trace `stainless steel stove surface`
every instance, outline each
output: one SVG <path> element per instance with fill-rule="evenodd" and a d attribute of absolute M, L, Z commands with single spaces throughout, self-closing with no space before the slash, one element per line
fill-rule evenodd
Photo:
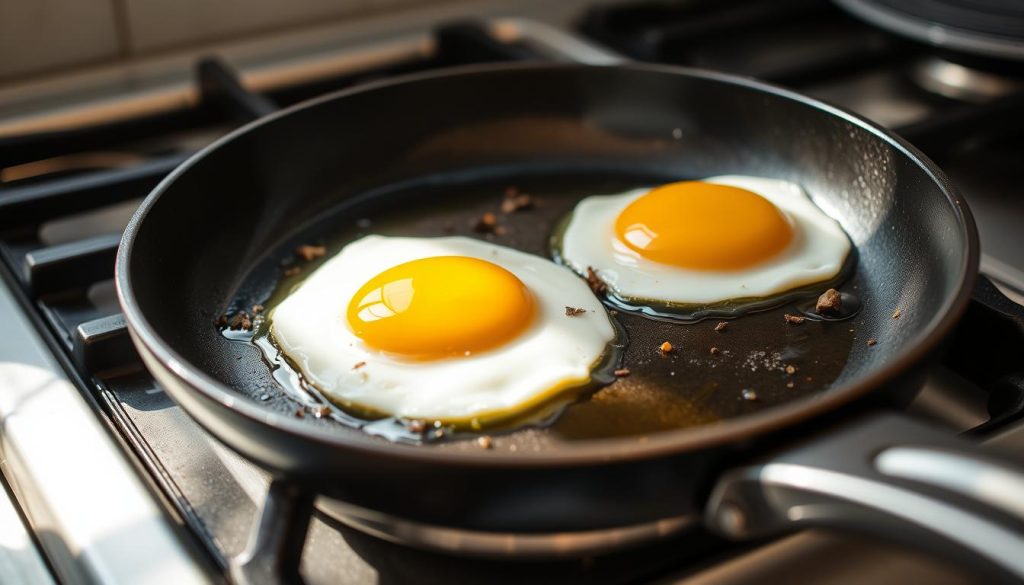
<path fill-rule="evenodd" d="M 720 69 L 765 78 L 845 106 L 905 134 L 946 168 L 966 195 L 979 222 L 985 257 L 982 270 L 1010 296 L 1024 291 L 1023 203 L 1016 186 L 1023 180 L 1024 104 L 1017 81 L 998 77 L 981 93 L 956 91 L 957 80 L 970 75 L 953 64 L 944 69 L 931 50 L 872 29 L 823 2 L 792 0 L 764 7 L 764 3 L 607 4 L 592 8 L 580 2 L 527 14 L 534 19 L 487 16 L 462 22 L 443 12 L 372 28 L 372 35 L 347 33 L 325 43 L 323 34 L 288 39 L 288 60 L 270 45 L 224 51 L 237 67 L 187 54 L 135 89 L 115 70 L 85 81 L 102 99 L 40 108 L 68 86 L 36 87 L 5 102 L 0 90 L 0 129 L 0 270 L 0 413 L 3 417 L 4 476 L 46 561 L 32 565 L 69 582 L 192 582 L 224 580 L 229 559 L 244 550 L 269 486 L 265 473 L 213 440 L 168 397 L 142 367 L 130 345 L 111 285 L 113 259 L 120 233 L 141 197 L 190 152 L 240 123 L 274 108 L 372 79 L 470 62 L 535 59 L 612 63 L 624 57 Z M 416 550 L 356 531 L 318 512 L 304 546 L 301 571 L 307 583 L 739 583 L 762 582 L 879 583 L 974 583 L 980 577 L 934 557 L 878 541 L 811 531 L 772 541 L 738 545 L 698 531 L 602 556 L 541 562 L 495 561 Z M 952 340 L 949 357 L 935 367 L 912 411 L 959 432 L 972 432 L 992 447 L 1024 461 L 1024 383 L 1024 334 L 980 298 Z M 133 558 L 141 550 L 160 551 L 158 558 Z M 116 540 L 116 534 L 139 534 L 135 541 Z"/>

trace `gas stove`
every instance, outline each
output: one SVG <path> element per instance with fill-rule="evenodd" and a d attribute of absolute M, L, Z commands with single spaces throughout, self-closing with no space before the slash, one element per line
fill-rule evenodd
<path fill-rule="evenodd" d="M 539 60 L 610 64 L 629 59 L 711 68 L 780 83 L 869 117 L 908 138 L 945 168 L 970 202 L 981 232 L 984 275 L 975 301 L 911 409 L 917 415 L 980 438 L 992 448 L 1024 459 L 1024 333 L 1020 309 L 1001 296 L 1024 302 L 1024 245 L 1018 231 L 1024 211 L 1016 186 L 1024 176 L 1017 161 L 1024 152 L 1022 80 L 949 61 L 943 54 L 870 27 L 823 1 L 787 0 L 768 7 L 758 2 L 625 3 L 590 6 L 586 2 L 559 3 L 559 7 L 495 7 L 468 20 L 451 8 L 383 18 L 363 27 L 341 26 L 180 55 L 0 91 L 0 406 L 6 497 L 0 512 L 23 520 L 9 537 L 23 544 L 0 569 L 0 581 L 137 583 L 224 581 L 230 559 L 242 552 L 254 531 L 269 482 L 264 472 L 215 441 L 182 412 L 143 368 L 128 339 L 110 279 L 121 231 L 146 191 L 191 153 L 234 127 L 280 107 L 376 79 L 466 63 Z M 726 583 L 807 581 L 896 583 L 912 579 L 933 583 L 972 583 L 979 578 L 961 567 L 893 545 L 813 530 L 769 542 L 737 544 L 693 532 L 593 557 L 527 562 L 428 552 L 390 542 L 367 525 L 357 530 L 336 519 L 326 503 L 315 517 L 302 553 L 301 573 L 307 583 L 481 582 Z"/>

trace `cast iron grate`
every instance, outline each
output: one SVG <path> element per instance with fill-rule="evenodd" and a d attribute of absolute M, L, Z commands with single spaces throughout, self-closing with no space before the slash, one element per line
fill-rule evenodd
<path fill-rule="evenodd" d="M 828 2 L 820 0 L 786 0 L 770 3 L 751 0 L 723 3 L 712 0 L 700 0 L 693 2 L 650 1 L 638 3 L 615 3 L 598 6 L 587 12 L 579 25 L 582 32 L 629 56 L 643 60 L 715 69 L 791 85 L 824 79 L 873 66 L 881 61 L 905 57 L 908 51 L 904 44 L 846 16 Z"/>
<path fill-rule="evenodd" d="M 714 69 L 757 78 L 805 91 L 830 80 L 838 80 L 883 67 L 907 71 L 917 59 L 930 54 L 925 48 L 870 27 L 823 0 L 785 0 L 770 3 L 746 0 L 724 4 L 713 0 L 677 2 L 650 0 L 638 3 L 612 3 L 591 8 L 578 23 L 582 33 L 638 60 Z M 961 148 L 1024 132 L 1024 93 L 1011 94 L 987 103 L 963 103 L 927 92 L 906 81 L 904 89 L 936 110 L 923 120 L 894 128 L 939 163 Z"/>

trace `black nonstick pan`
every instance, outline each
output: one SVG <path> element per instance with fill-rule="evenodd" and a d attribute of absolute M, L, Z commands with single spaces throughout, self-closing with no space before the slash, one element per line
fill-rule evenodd
<path fill-rule="evenodd" d="M 276 476 L 257 537 L 235 571 L 240 580 L 267 580 L 294 563 L 288 548 L 303 536 L 313 494 L 327 495 L 340 515 L 372 532 L 423 546 L 460 542 L 437 534 L 478 535 L 479 551 L 468 545 L 461 552 L 486 552 L 488 535 L 526 557 L 538 541 L 567 554 L 587 550 L 597 535 L 611 533 L 625 543 L 699 523 L 732 537 L 758 536 L 806 525 L 852 525 L 985 561 L 1003 574 L 1022 576 L 1020 473 L 983 456 L 970 444 L 887 411 L 908 401 L 919 387 L 923 364 L 950 331 L 968 302 L 978 264 L 978 239 L 967 206 L 936 167 L 903 141 L 852 115 L 799 95 L 753 81 L 699 71 L 655 66 L 516 65 L 479 67 L 412 77 L 332 95 L 268 116 L 221 139 L 176 169 L 144 202 L 125 233 L 117 262 L 117 286 L 131 334 L 147 366 L 185 410 L 216 437 Z M 375 230 L 366 220 L 404 214 L 421 235 L 465 226 L 431 220 L 466 201 L 495 195 L 498 184 L 552 192 L 591 181 L 580 190 L 725 174 L 782 178 L 801 184 L 821 207 L 839 219 L 857 247 L 857 272 L 843 288 L 857 293 L 864 306 L 855 319 L 836 325 L 850 332 L 843 347 L 822 343 L 803 363 L 840 361 L 820 389 L 744 402 L 727 383 L 707 399 L 715 414 L 688 424 L 619 436 L 570 436 L 556 425 L 496 435 L 491 450 L 470 439 L 415 445 L 391 442 L 326 417 L 296 417 L 296 401 L 274 378 L 257 347 L 225 337 L 215 324 L 219 315 L 272 297 L 297 245 L 315 240 L 332 246 L 353 229 Z M 626 314 L 633 346 L 657 340 L 645 329 Z M 542 253 L 545 234 L 507 243 Z M 733 321 L 737 344 L 744 323 L 767 319 L 768 312 Z M 686 326 L 709 336 L 712 321 Z M 699 376 L 700 367 L 692 366 L 678 377 Z M 544 214 L 532 223 L 547 231 Z"/>

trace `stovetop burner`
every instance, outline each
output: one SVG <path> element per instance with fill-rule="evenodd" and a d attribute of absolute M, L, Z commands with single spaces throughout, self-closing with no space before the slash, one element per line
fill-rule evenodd
<path fill-rule="evenodd" d="M 934 46 L 959 52 L 1009 60 L 1024 60 L 1024 7 L 1014 0 L 837 0 L 850 12 L 880 27 Z"/>
<path fill-rule="evenodd" d="M 0 139 L 0 269 L 27 311 L 38 316 L 54 347 L 136 459 L 216 570 L 226 571 L 229 559 L 243 551 L 271 483 L 263 472 L 213 440 L 175 405 L 142 367 L 129 342 L 110 281 L 120 231 L 140 198 L 203 141 L 270 109 L 370 79 L 472 61 L 571 58 L 537 50 L 555 44 L 550 32 L 507 40 L 508 25 L 455 24 L 438 30 L 432 54 L 256 95 L 246 91 L 228 66 L 214 60 L 200 66 L 201 105 L 93 128 Z M 769 9 L 754 0 L 722 5 L 716 2 L 611 4 L 590 9 L 579 22 L 583 33 L 635 58 L 708 67 L 763 77 L 836 102 L 892 126 L 938 160 L 965 192 L 979 220 L 990 275 L 1004 288 L 1024 290 L 1024 254 L 1018 231 L 1024 211 L 1016 192 L 1021 176 L 1023 100 L 1004 80 L 979 93 L 978 77 L 968 84 L 977 95 L 957 95 L 914 84 L 915 63 L 942 66 L 920 48 L 870 28 L 820 1 L 789 0 Z M 663 537 L 651 544 L 583 557 L 573 544 L 562 544 L 569 558 L 525 563 L 453 556 L 455 551 L 493 552 L 502 546 L 550 552 L 549 540 L 466 540 L 466 536 L 338 509 L 333 502 L 320 502 L 305 542 L 301 571 L 308 583 L 501 582 L 681 582 L 695 575 L 707 583 L 750 582 L 750 564 L 760 562 L 759 578 L 785 580 L 808 574 L 882 582 L 924 578 L 969 583 L 972 576 L 934 562 L 860 541 L 806 534 L 767 545 L 735 545 L 667 521 L 627 535 L 594 535 L 628 540 L 653 534 Z M 958 431 L 973 429 L 981 437 L 1007 437 L 1024 412 L 1024 334 L 996 293 L 982 286 L 943 364 L 935 369 L 913 410 Z M 449 553 L 429 552 L 393 542 L 429 541 Z M 88 152 L 121 153 L 111 158 L 89 158 Z M 814 569 L 832 561 L 824 574 Z"/>

